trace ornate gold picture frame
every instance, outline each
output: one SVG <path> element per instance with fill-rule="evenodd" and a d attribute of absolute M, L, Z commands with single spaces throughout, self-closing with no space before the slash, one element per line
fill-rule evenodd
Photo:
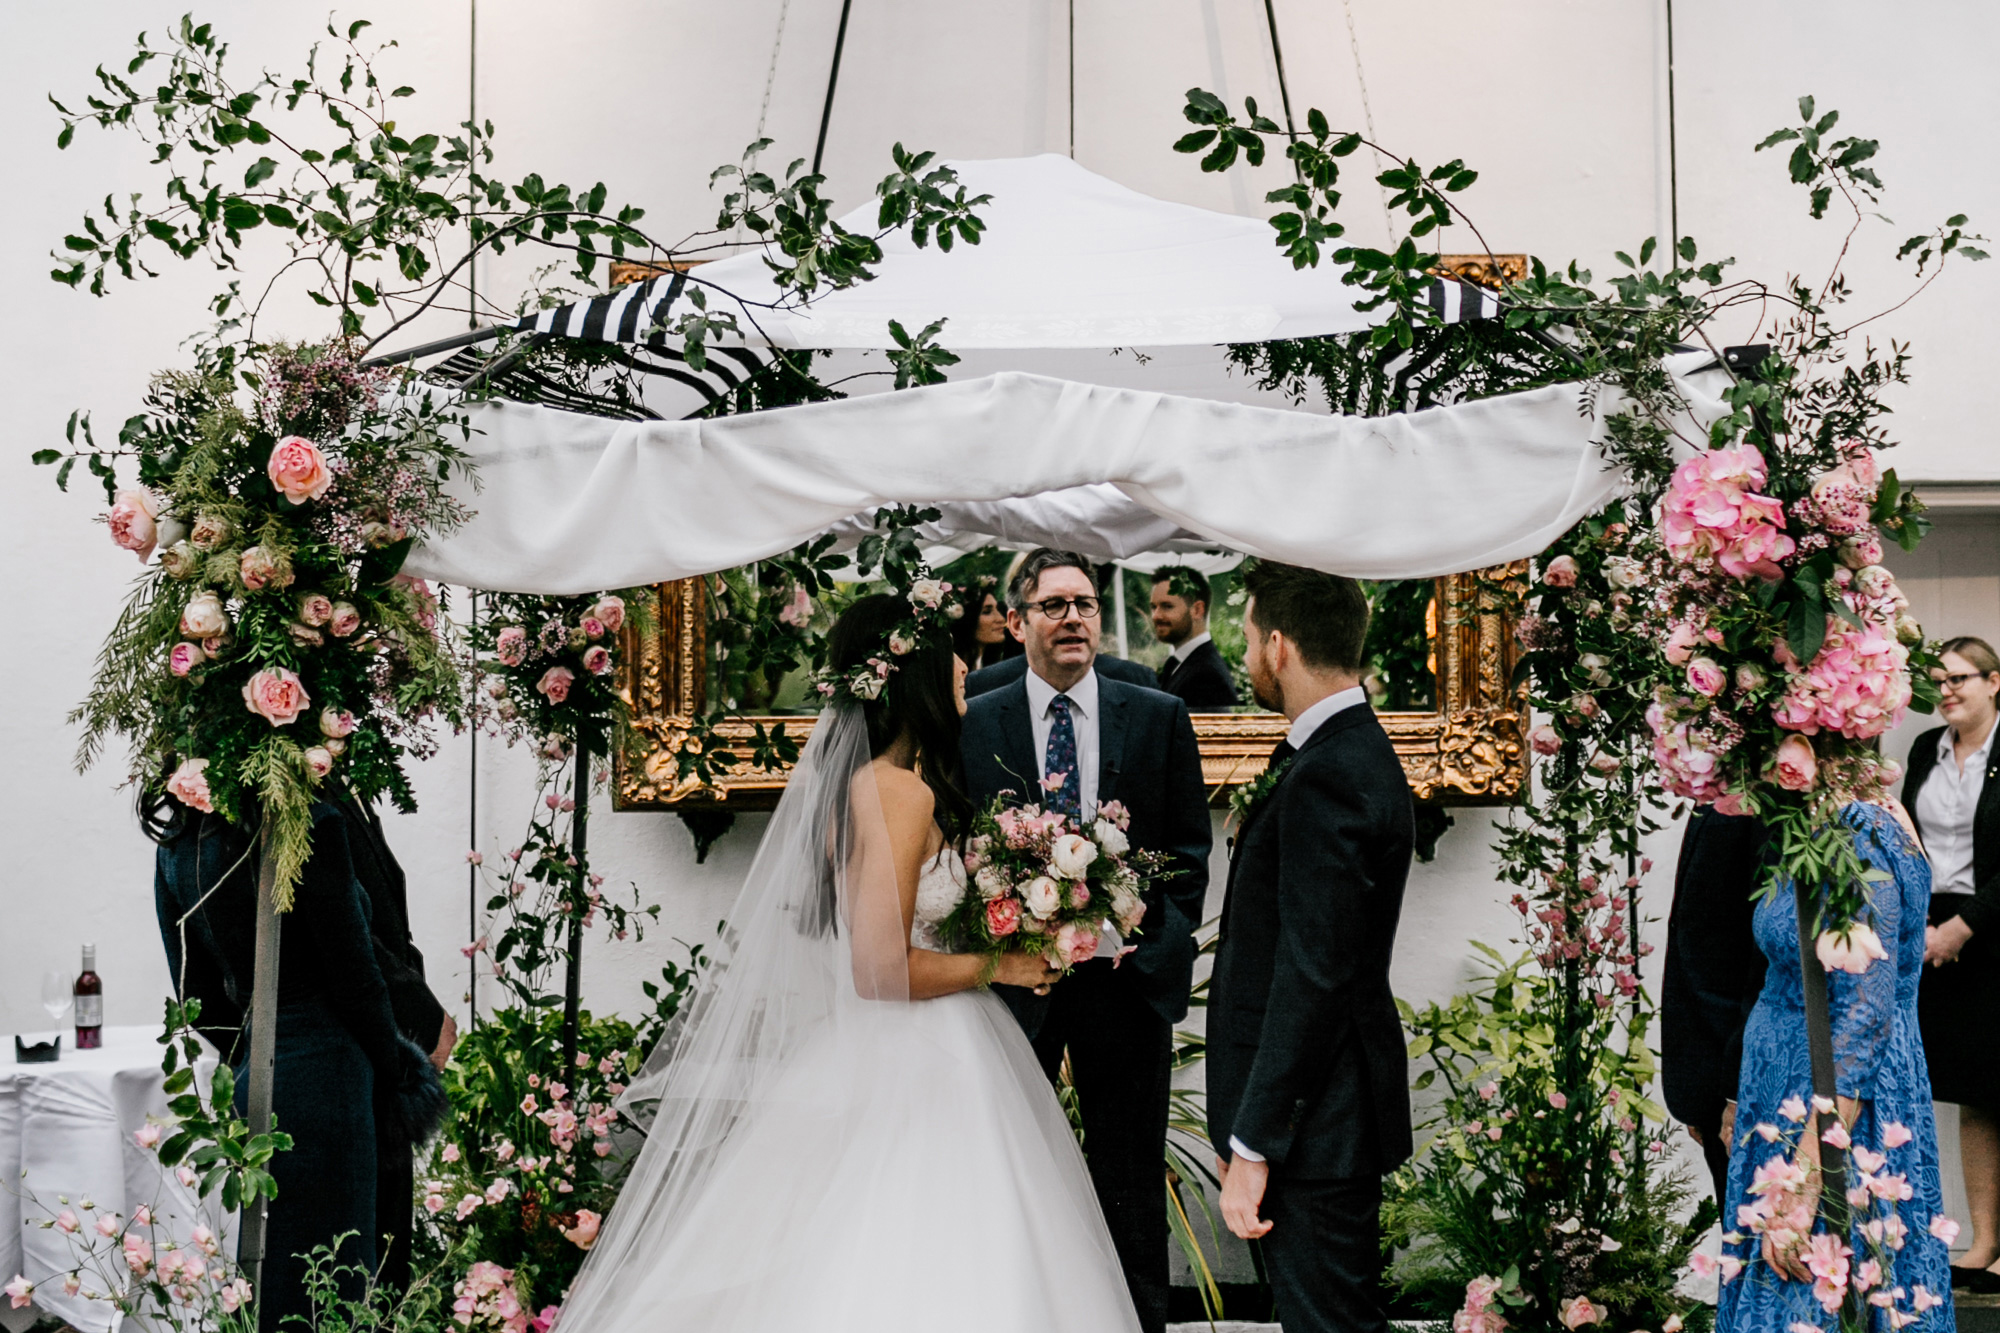
<path fill-rule="evenodd" d="M 1519 797 L 1526 779 L 1525 696 L 1512 682 L 1516 651 L 1507 597 L 1498 585 L 1524 575 L 1525 561 L 1513 565 L 1438 579 L 1433 647 L 1439 707 L 1429 712 L 1383 712 L 1380 717 L 1399 754 L 1417 799 L 1452 805 L 1505 804 Z M 614 748 L 614 807 L 621 810 L 763 810 L 775 805 L 789 774 L 739 764 L 715 788 L 680 782 L 675 755 L 705 704 L 705 618 L 701 580 L 681 580 L 656 587 L 654 615 L 633 617 L 632 624 L 650 624 L 647 634 L 630 627 L 620 689 L 630 709 L 628 743 Z M 1289 724 L 1276 713 L 1195 714 L 1206 781 L 1215 792 L 1255 778 Z M 782 722 L 788 735 L 803 745 L 817 720 L 809 714 L 758 719 L 767 729 Z M 747 753 L 753 722 L 732 722 L 722 727 L 722 739 L 735 751 Z"/>

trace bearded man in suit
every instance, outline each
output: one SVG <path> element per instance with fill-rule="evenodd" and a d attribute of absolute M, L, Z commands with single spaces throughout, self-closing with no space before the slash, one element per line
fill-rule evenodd
<path fill-rule="evenodd" d="M 1197 571 L 1183 566 L 1167 566 L 1155 571 L 1151 595 L 1151 621 L 1156 638 L 1170 647 L 1169 657 L 1158 670 L 1158 688 L 1184 700 L 1192 712 L 1227 711 L 1241 702 L 1229 666 L 1213 642 L 1208 627 L 1211 588 L 1207 579 Z"/>
<path fill-rule="evenodd" d="M 1024 644 L 1028 668 L 1021 679 L 970 700 L 961 741 L 968 791 L 981 803 L 997 794 L 1089 821 L 1102 803 L 1118 801 L 1131 813 L 1127 837 L 1134 848 L 1167 854 L 1169 866 L 1146 890 L 1147 913 L 1131 950 L 1108 945 L 1040 997 L 1018 987 L 994 987 L 1020 1021 L 1052 1083 L 1067 1053 L 1079 1103 L 1092 1179 L 1145 1333 L 1164 1333 L 1168 1293 L 1168 1230 L 1163 1176 L 1174 1024 L 1187 1014 L 1194 954 L 1192 936 L 1205 896 L 1212 831 L 1198 749 L 1187 707 L 1178 699 L 1095 671 L 1102 609 L 1087 561 L 1074 553 L 1042 548 L 1027 555 L 1008 590 L 1010 628 Z"/>
<path fill-rule="evenodd" d="M 1412 1154 L 1405 1040 L 1388 975 L 1413 844 L 1413 806 L 1404 771 L 1361 686 L 1369 604 L 1354 580 L 1264 561 L 1246 568 L 1246 665 L 1257 702 L 1290 718 L 1291 729 L 1270 760 L 1272 778 L 1244 816 L 1230 867 L 1207 1026 L 1209 1127 L 1223 1177 L 1222 1213 L 1234 1235 L 1261 1240 L 1280 1320 L 1287 1333 L 1378 1333 L 1388 1327 L 1379 1292 L 1381 1178 Z"/>

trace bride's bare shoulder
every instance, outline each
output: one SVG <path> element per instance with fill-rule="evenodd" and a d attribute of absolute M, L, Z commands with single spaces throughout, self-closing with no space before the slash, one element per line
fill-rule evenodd
<path fill-rule="evenodd" d="M 886 815 L 894 823 L 910 820 L 930 820 L 935 806 L 935 795 L 927 783 L 913 771 L 878 758 L 857 774 L 856 782 L 871 781 Z"/>

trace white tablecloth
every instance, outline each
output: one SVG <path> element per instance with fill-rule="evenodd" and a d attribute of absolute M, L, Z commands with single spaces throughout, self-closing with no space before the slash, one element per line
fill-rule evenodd
<path fill-rule="evenodd" d="M 60 1062 L 48 1064 L 14 1064 L 11 1039 L 0 1053 L 0 1226 L 0 1282 L 22 1273 L 38 1284 L 31 1307 L 16 1309 L 0 1298 L 0 1326 L 17 1333 L 46 1312 L 84 1333 L 107 1333 L 116 1313 L 108 1303 L 63 1295 L 61 1278 L 77 1264 L 72 1247 L 87 1238 L 109 1245 L 91 1229 L 96 1216 L 81 1209 L 84 1199 L 129 1221 L 140 1205 L 152 1206 L 161 1230 L 185 1238 L 201 1222 L 225 1235 L 220 1204 L 212 1200 L 204 1207 L 133 1138 L 148 1116 L 164 1117 L 168 1112 L 157 1027 L 105 1027 L 103 1046 L 94 1050 L 73 1050 L 73 1031 L 65 1030 Z M 35 1224 L 63 1210 L 62 1195 L 84 1224 L 76 1238 Z M 196 1071 L 204 1088 L 216 1061 L 212 1054 Z"/>

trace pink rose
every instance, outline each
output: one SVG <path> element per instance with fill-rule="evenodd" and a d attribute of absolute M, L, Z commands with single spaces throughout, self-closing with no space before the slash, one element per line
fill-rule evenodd
<path fill-rule="evenodd" d="M 1619 771 L 1622 766 L 1622 760 L 1617 756 L 1600 750 L 1589 759 L 1588 766 L 1601 775 L 1609 776 Z"/>
<path fill-rule="evenodd" d="M 1836 970 L 1858 975 L 1867 971 L 1872 961 L 1888 958 L 1878 935 L 1867 925 L 1857 922 L 1850 925 L 1845 932 L 1827 931 L 1820 935 L 1815 950 L 1817 958 L 1829 972 Z"/>
<path fill-rule="evenodd" d="M 1719 694 L 1728 682 L 1728 676 L 1712 658 L 1703 656 L 1694 658 L 1687 664 L 1686 677 L 1689 688 L 1704 696 L 1713 697 Z"/>
<path fill-rule="evenodd" d="M 581 628 L 587 639 L 594 640 L 602 637 L 607 631 L 607 627 L 594 616 L 586 615 L 581 622 Z"/>
<path fill-rule="evenodd" d="M 350 603 L 344 601 L 332 603 L 328 625 L 329 632 L 336 638 L 346 638 L 355 633 L 361 625 L 361 617 L 357 608 Z"/>
<path fill-rule="evenodd" d="M 334 754 L 324 746 L 315 746 L 306 749 L 303 753 L 303 758 L 310 772 L 317 778 L 324 778 L 331 772 L 334 762 Z"/>
<path fill-rule="evenodd" d="M 107 523 L 115 544 L 121 548 L 135 552 L 142 563 L 148 560 L 156 545 L 159 501 L 145 490 L 127 490 L 119 494 L 107 517 Z"/>
<path fill-rule="evenodd" d="M 247 548 L 240 558 L 240 577 L 246 589 L 259 590 L 267 586 L 282 588 L 289 585 L 293 576 L 288 562 L 281 561 L 265 548 L 260 545 Z"/>
<path fill-rule="evenodd" d="M 614 595 L 606 595 L 599 600 L 589 613 L 591 617 L 599 621 L 607 632 L 616 632 L 622 627 L 626 613 L 626 606 L 622 599 Z"/>
<path fill-rule="evenodd" d="M 1774 755 L 1770 775 L 1780 787 L 1792 791 L 1802 792 L 1811 790 L 1815 786 L 1817 775 L 1817 760 L 1811 744 L 1804 736 L 1792 735 L 1780 743 Z"/>
<path fill-rule="evenodd" d="M 1530 734 L 1529 739 L 1531 747 L 1534 753 L 1545 756 L 1551 756 L 1559 753 L 1562 743 L 1560 735 L 1553 726 L 1545 724 L 1535 728 Z"/>
<path fill-rule="evenodd" d="M 1608 1313 L 1607 1307 L 1597 1305 L 1584 1296 L 1578 1296 L 1562 1305 L 1560 1313 L 1560 1320 L 1565 1328 L 1573 1331 L 1587 1325 L 1601 1322 Z"/>
<path fill-rule="evenodd" d="M 299 599 L 298 619 L 305 625 L 315 627 L 326 625 L 332 620 L 334 613 L 334 604 L 325 594 L 315 592 L 306 594 Z"/>
<path fill-rule="evenodd" d="M 560 704 L 565 701 L 575 677 L 574 673 L 562 666 L 556 666 L 548 669 L 534 687 L 553 704 Z"/>
<path fill-rule="evenodd" d="M 330 738 L 343 738 L 352 734 L 356 728 L 356 722 L 351 712 L 330 707 L 323 710 L 319 719 L 319 728 L 322 736 Z"/>
<path fill-rule="evenodd" d="M 1756 811 L 1753 801 L 1742 792 L 1730 792 L 1713 801 L 1713 808 L 1718 813 L 1730 816 L 1754 815 Z"/>
<path fill-rule="evenodd" d="M 1579 567 L 1573 557 L 1565 554 L 1557 557 L 1548 563 L 1543 572 L 1543 581 L 1551 587 L 1568 588 L 1576 585 L 1579 573 Z"/>
<path fill-rule="evenodd" d="M 527 638 L 525 629 L 519 626 L 508 626 L 501 629 L 496 638 L 495 656 L 502 664 L 509 667 L 518 667 L 525 659 Z"/>
<path fill-rule="evenodd" d="M 192 639 L 207 639 L 222 636 L 229 628 L 229 621 L 218 595 L 205 591 L 190 599 L 183 611 L 179 624 L 180 632 Z"/>
<path fill-rule="evenodd" d="M 564 1237 L 580 1248 L 586 1250 L 590 1249 L 597 1238 L 601 1223 L 601 1216 L 593 1211 L 585 1209 L 578 1212 L 575 1225 L 563 1230 Z"/>
<path fill-rule="evenodd" d="M 1685 666 L 1691 659 L 1695 648 L 1701 641 L 1700 631 L 1695 625 L 1682 621 L 1672 625 L 1663 647 L 1663 653 L 1669 663 L 1678 666 Z"/>
<path fill-rule="evenodd" d="M 274 727 L 290 725 L 311 701 L 297 675 L 286 668 L 268 668 L 253 675 L 243 688 L 243 697 L 248 710 L 263 717 Z"/>
<path fill-rule="evenodd" d="M 206 813 L 214 811 L 205 770 L 210 762 L 205 758 L 184 760 L 169 778 L 166 784 L 167 793 L 194 810 Z"/>
<path fill-rule="evenodd" d="M 196 667 L 206 660 L 207 655 L 199 645 L 191 642 L 183 641 L 175 645 L 170 654 L 170 670 L 175 677 L 185 677 Z"/>
<path fill-rule="evenodd" d="M 613 664 L 610 651 L 602 645 L 593 645 L 582 654 L 582 664 L 587 671 L 594 675 L 606 675 L 612 670 Z"/>
<path fill-rule="evenodd" d="M 1016 932 L 1020 925 L 1022 910 L 1019 901 L 1011 897 L 1002 897 L 986 902 L 986 916 L 989 933 L 997 938 L 1008 936 Z"/>
<path fill-rule="evenodd" d="M 274 448 L 267 463 L 267 474 L 272 484 L 293 505 L 320 498 L 332 484 L 332 475 L 320 450 L 304 437 L 291 436 L 280 440 Z"/>
<path fill-rule="evenodd" d="M 1057 932 L 1054 943 L 1055 950 L 1065 966 L 1073 966 L 1094 956 L 1101 940 L 1101 931 L 1096 923 L 1073 923 L 1065 923 Z"/>
<path fill-rule="evenodd" d="M 1880 565 L 1883 557 L 1883 549 L 1877 534 L 1871 529 L 1849 537 L 1840 542 L 1839 557 L 1843 565 L 1851 569 L 1859 569 L 1871 565 Z"/>

